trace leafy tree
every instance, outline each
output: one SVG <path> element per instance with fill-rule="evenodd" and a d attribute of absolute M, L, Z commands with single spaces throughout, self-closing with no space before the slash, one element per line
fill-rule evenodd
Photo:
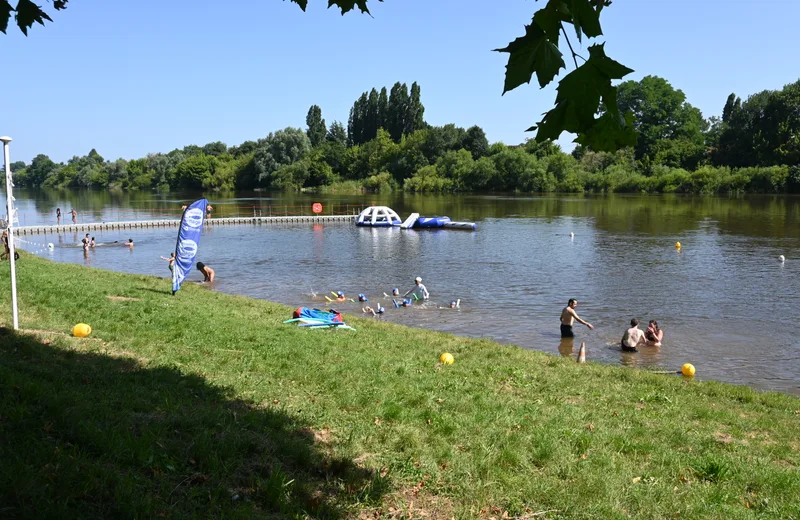
<path fill-rule="evenodd" d="M 209 143 L 202 147 L 202 153 L 209 156 L 219 156 L 228 152 L 228 149 L 226 144 L 217 140 L 216 142 Z"/>
<path fill-rule="evenodd" d="M 25 168 L 26 166 L 25 162 L 23 161 L 15 161 L 10 164 L 10 169 L 12 173 L 15 173 Z"/>
<path fill-rule="evenodd" d="M 204 154 L 189 155 L 187 159 L 178 164 L 175 170 L 175 177 L 176 187 L 187 189 L 201 189 L 208 178 L 212 177 L 214 165 L 213 158 Z"/>
<path fill-rule="evenodd" d="M 188 145 L 183 148 L 182 152 L 187 156 L 189 156 L 198 155 L 203 153 L 203 149 L 200 147 L 196 145 Z"/>
<path fill-rule="evenodd" d="M 258 145 L 255 141 L 247 140 L 240 145 L 231 147 L 228 152 L 236 158 L 246 155 L 250 154 L 257 149 Z"/>
<path fill-rule="evenodd" d="M 39 154 L 32 161 L 26 172 L 26 183 L 21 185 L 32 187 L 42 186 L 46 180 L 59 168 L 47 155 Z"/>
<path fill-rule="evenodd" d="M 343 144 L 343 145 L 347 143 L 347 131 L 342 123 L 338 121 L 333 121 L 327 132 L 326 139 L 330 142 L 339 142 Z"/>
<path fill-rule="evenodd" d="M 761 165 L 762 166 L 786 164 L 791 165 L 800 164 L 800 80 L 777 91 L 762 91 L 751 96 L 743 103 L 727 103 L 722 116 L 727 117 L 722 126 L 714 159 L 716 164 L 738 167 Z"/>
<path fill-rule="evenodd" d="M 628 81 L 618 86 L 618 101 L 620 110 L 633 113 L 636 117 L 634 127 L 638 133 L 638 138 L 635 146 L 636 158 L 648 164 L 658 164 L 668 156 L 671 165 L 686 167 L 697 162 L 704 152 L 704 132 L 707 128 L 707 124 L 699 110 L 686 102 L 685 94 L 680 90 L 674 89 L 665 79 L 654 76 L 647 76 L 638 82 Z M 678 146 L 680 152 L 657 155 L 660 151 L 674 146 L 663 141 L 682 141 Z"/>
<path fill-rule="evenodd" d="M 290 165 L 300 160 L 311 148 L 310 139 L 300 128 L 287 127 L 286 129 L 271 133 L 264 139 L 259 141 L 259 148 L 254 152 L 252 172 L 256 178 L 249 180 L 245 183 L 266 187 L 287 187 L 285 176 L 276 177 L 272 175 L 281 167 Z"/>
<path fill-rule="evenodd" d="M 312 147 L 317 147 L 325 140 L 327 131 L 325 121 L 322 117 L 322 113 L 321 108 L 317 105 L 312 105 L 309 109 L 306 118 L 307 128 L 306 132 Z"/>
<path fill-rule="evenodd" d="M 466 132 L 462 127 L 457 127 L 453 124 L 449 124 L 439 127 L 431 127 L 427 129 L 426 134 L 427 138 L 422 151 L 431 163 L 435 162 L 448 151 L 463 148 L 462 144 L 466 136 Z"/>
<path fill-rule="evenodd" d="M 489 150 L 489 143 L 484 131 L 482 128 L 476 125 L 467 129 L 461 144 L 463 148 L 469 151 L 474 159 L 476 160 L 487 155 Z"/>

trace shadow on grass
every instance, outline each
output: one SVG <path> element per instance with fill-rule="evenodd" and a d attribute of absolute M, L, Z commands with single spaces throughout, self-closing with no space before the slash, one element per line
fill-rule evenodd
<path fill-rule="evenodd" d="M 0 517 L 29 518 L 141 517 L 204 518 L 301 517 L 341 518 L 359 504 L 376 504 L 388 489 L 388 481 L 355 465 L 351 460 L 331 457 L 303 421 L 280 409 L 260 408 L 231 396 L 229 391 L 213 386 L 200 376 L 182 374 L 173 368 L 142 368 L 135 360 L 69 350 L 0 328 Z"/>

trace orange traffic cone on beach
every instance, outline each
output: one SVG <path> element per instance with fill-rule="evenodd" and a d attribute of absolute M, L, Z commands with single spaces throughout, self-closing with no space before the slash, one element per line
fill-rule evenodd
<path fill-rule="evenodd" d="M 586 363 L 586 353 L 585 342 L 581 342 L 581 343 L 577 359 L 577 363 Z"/>

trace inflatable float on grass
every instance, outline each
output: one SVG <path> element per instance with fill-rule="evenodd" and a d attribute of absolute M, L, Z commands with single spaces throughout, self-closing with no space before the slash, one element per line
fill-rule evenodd
<path fill-rule="evenodd" d="M 340 313 L 331 309 L 328 311 L 324 311 L 317 309 L 310 309 L 307 307 L 299 307 L 293 313 L 293 318 L 285 321 L 282 323 L 298 323 L 300 327 L 323 328 L 342 328 L 352 330 L 356 329 L 345 324 Z"/>

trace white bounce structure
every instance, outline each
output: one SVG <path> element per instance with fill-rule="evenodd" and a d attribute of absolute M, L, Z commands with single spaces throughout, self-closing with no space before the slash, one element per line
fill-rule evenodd
<path fill-rule="evenodd" d="M 356 225 L 370 227 L 384 227 L 399 226 L 403 223 L 395 211 L 385 206 L 370 206 L 363 210 L 357 217 Z"/>

